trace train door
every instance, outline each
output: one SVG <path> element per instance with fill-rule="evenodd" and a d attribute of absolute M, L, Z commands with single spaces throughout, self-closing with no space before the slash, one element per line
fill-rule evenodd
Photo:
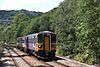
<path fill-rule="evenodd" d="M 28 41 L 28 37 L 26 37 L 26 48 L 28 49 L 29 48 Z"/>
<path fill-rule="evenodd" d="M 45 51 L 49 51 L 50 49 L 50 35 L 44 35 L 44 49 Z"/>

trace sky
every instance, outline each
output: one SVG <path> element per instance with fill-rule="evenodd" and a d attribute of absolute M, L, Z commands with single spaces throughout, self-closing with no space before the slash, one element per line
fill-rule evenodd
<path fill-rule="evenodd" d="M 57 7 L 58 6 L 60 2 L 65 1 L 63 0 L 0 0 L 0 10 L 17 10 L 24 9 L 32 11 L 38 11 L 43 12 L 47 12 L 54 8 L 55 7 Z"/>

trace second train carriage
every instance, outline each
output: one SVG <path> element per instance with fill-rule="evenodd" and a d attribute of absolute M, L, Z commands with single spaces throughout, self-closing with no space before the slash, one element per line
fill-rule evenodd
<path fill-rule="evenodd" d="M 25 49 L 24 50 L 24 51 L 30 54 L 36 54 L 37 56 L 44 57 L 55 57 L 56 47 L 56 34 L 52 33 L 54 32 L 45 31 L 43 32 L 42 32 L 34 34 L 29 35 L 22 37 L 20 37 L 17 39 L 19 43 L 18 46 Z"/>

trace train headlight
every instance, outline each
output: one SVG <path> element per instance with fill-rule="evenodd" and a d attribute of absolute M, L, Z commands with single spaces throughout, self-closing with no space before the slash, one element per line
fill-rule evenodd
<path fill-rule="evenodd" d="M 54 45 L 51 45 L 52 48 Z"/>
<path fill-rule="evenodd" d="M 56 48 L 56 45 L 54 44 L 52 44 L 51 47 Z"/>
<path fill-rule="evenodd" d="M 41 44 L 37 47 L 41 48 L 42 46 L 42 44 Z"/>

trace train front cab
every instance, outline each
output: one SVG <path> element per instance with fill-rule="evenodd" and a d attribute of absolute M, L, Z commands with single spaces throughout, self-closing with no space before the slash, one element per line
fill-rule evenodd
<path fill-rule="evenodd" d="M 38 55 L 42 57 L 49 58 L 47 57 L 51 58 L 49 57 L 55 57 L 56 47 L 56 35 L 53 33 L 39 33 L 37 37 L 38 37 Z"/>

